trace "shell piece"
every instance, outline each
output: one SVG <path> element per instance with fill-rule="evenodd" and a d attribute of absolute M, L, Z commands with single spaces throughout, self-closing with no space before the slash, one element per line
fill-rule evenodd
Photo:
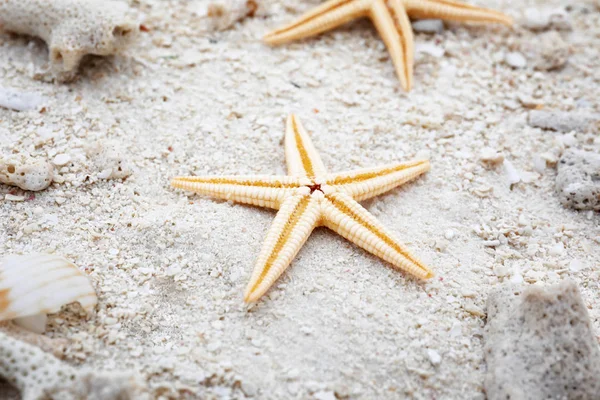
<path fill-rule="evenodd" d="M 85 310 L 91 310 L 97 302 L 96 294 L 89 280 L 76 266 L 60 256 L 45 254 L 35 254 L 20 256 L 7 256 L 0 265 L 0 321 L 57 312 L 64 305 L 78 301 Z"/>
<path fill-rule="evenodd" d="M 14 324 L 31 332 L 40 334 L 44 333 L 48 317 L 47 318 L 47 314 L 37 314 L 37 315 L 15 318 L 13 321 Z"/>

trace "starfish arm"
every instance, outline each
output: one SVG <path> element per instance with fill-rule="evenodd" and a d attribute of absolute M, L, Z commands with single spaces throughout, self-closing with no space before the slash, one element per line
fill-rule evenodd
<path fill-rule="evenodd" d="M 489 22 L 500 23 L 511 26 L 513 22 L 512 18 L 500 12 L 452 0 L 402 0 L 408 13 L 411 18 L 435 18 L 447 20 L 452 20 L 460 22 Z"/>
<path fill-rule="evenodd" d="M 405 163 L 397 163 L 381 167 L 362 169 L 342 174 L 328 175 L 325 181 L 326 184 L 331 186 L 336 190 L 345 193 L 357 201 L 365 200 L 386 192 L 407 182 L 426 172 L 430 169 L 430 164 L 428 160 L 419 160 Z"/>
<path fill-rule="evenodd" d="M 288 174 L 293 176 L 312 177 L 325 174 L 326 172 L 324 165 L 310 138 L 298 118 L 292 113 L 287 120 L 285 140 L 285 152 L 288 169 Z"/>
<path fill-rule="evenodd" d="M 176 177 L 171 180 L 171 186 L 177 188 L 202 194 L 217 198 L 258 206 L 279 209 L 282 201 L 290 192 L 300 187 L 299 178 L 284 176 L 223 176 L 219 177 L 213 176 L 191 176 L 189 177 Z"/>
<path fill-rule="evenodd" d="M 244 296 L 246 302 L 253 302 L 259 299 L 274 283 L 289 265 L 300 249 L 314 228 L 318 225 L 320 217 L 319 201 L 314 196 L 306 195 L 298 195 L 296 196 L 288 197 L 282 205 L 268 232 Z"/>
<path fill-rule="evenodd" d="M 395 67 L 396 73 L 404 90 L 409 91 L 412 86 L 414 43 L 412 28 L 409 20 L 401 0 L 391 0 L 388 5 L 382 1 L 374 1 L 370 8 L 370 16 L 374 23 L 388 50 Z"/>
<path fill-rule="evenodd" d="M 332 230 L 369 252 L 383 259 L 391 264 L 396 268 L 407 272 L 421 279 L 428 279 L 434 276 L 433 272 L 412 254 L 388 231 L 378 222 L 376 218 L 348 195 L 341 193 L 328 194 L 322 206 L 323 218 L 323 224 Z"/>
<path fill-rule="evenodd" d="M 367 11 L 365 5 L 368 1 L 330 0 L 303 15 L 293 22 L 283 27 L 268 33 L 263 39 L 268 43 L 274 45 L 313 36 L 318 34 L 335 28 L 359 17 L 365 16 Z"/>

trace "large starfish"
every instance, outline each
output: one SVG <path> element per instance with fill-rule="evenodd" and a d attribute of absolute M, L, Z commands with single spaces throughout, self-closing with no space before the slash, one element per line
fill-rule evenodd
<path fill-rule="evenodd" d="M 263 39 L 268 43 L 274 45 L 283 43 L 316 35 L 335 28 L 352 20 L 366 16 L 372 20 L 389 51 L 402 87 L 407 91 L 411 90 L 412 84 L 414 53 L 414 39 L 409 17 L 418 19 L 427 18 L 442 19 L 463 22 L 493 22 L 511 25 L 513 19 L 499 12 L 474 6 L 453 0 L 330 0 L 306 13 L 295 21 L 266 35 Z"/>
<path fill-rule="evenodd" d="M 287 120 L 285 140 L 285 151 L 288 170 L 288 176 L 229 176 L 215 177 L 207 176 L 175 177 L 170 183 L 174 187 L 223 199 L 279 210 L 267 235 L 245 294 L 245 302 L 255 302 L 269 289 L 288 266 L 309 236 L 313 229 L 319 226 L 326 226 L 371 253 L 385 260 L 397 268 L 410 273 L 421 279 L 427 279 L 433 276 L 432 271 L 414 256 L 371 214 L 357 202 L 389 191 L 429 170 L 431 164 L 426 160 L 401 163 L 337 174 L 328 174 L 307 133 L 294 115 L 290 115 Z"/>

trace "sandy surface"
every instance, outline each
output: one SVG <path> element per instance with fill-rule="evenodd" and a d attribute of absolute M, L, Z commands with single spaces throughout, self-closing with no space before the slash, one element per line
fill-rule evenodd
<path fill-rule="evenodd" d="M 130 2 L 149 29 L 128 54 L 111 60 L 95 59 L 86 65 L 79 81 L 69 85 L 45 84 L 30 77 L 46 58 L 44 45 L 23 37 L 1 36 L 0 69 L 2 86 L 46 96 L 45 111 L 16 112 L 0 109 L 0 154 L 23 153 L 52 160 L 57 154 L 69 154 L 72 162 L 56 170 L 59 182 L 23 202 L 5 201 L 5 193 L 22 194 L 21 190 L 0 184 L 0 255 L 46 251 L 62 254 L 90 273 L 101 302 L 89 322 L 73 318 L 68 311 L 51 317 L 48 335 L 72 340 L 67 359 L 86 366 L 135 371 L 148 381 L 154 395 L 166 398 L 359 399 L 412 397 L 422 399 L 482 399 L 484 368 L 481 337 L 487 293 L 502 280 L 552 283 L 569 276 L 579 283 L 596 331 L 600 333 L 599 266 L 600 225 L 597 213 L 565 210 L 554 195 L 555 168 L 534 169 L 534 159 L 544 153 L 560 154 L 567 146 L 600 151 L 597 135 L 581 133 L 560 134 L 529 127 L 525 119 L 531 104 L 550 109 L 600 111 L 600 12 L 582 2 L 567 13 L 574 30 L 559 32 L 572 52 L 567 66 L 559 71 L 534 71 L 531 57 L 524 69 L 514 69 L 504 63 L 504 54 L 531 46 L 540 34 L 521 28 L 448 26 L 442 34 L 416 34 L 418 46 L 436 45 L 446 52 L 441 57 L 418 53 L 412 93 L 402 92 L 383 44 L 368 21 L 358 22 L 315 39 L 270 49 L 258 40 L 263 34 L 320 2 L 316 0 L 265 1 L 261 12 L 224 32 L 206 32 L 206 22 L 193 13 L 209 2 L 143 1 Z M 327 166 L 334 171 L 378 165 L 426 154 L 432 159 L 432 171 L 413 183 L 363 204 L 433 267 L 438 276 L 427 283 L 413 280 L 324 228 L 315 231 L 286 273 L 264 299 L 252 307 L 244 305 L 241 297 L 273 215 L 272 211 L 198 197 L 168 188 L 169 177 L 185 174 L 285 174 L 283 138 L 285 116 L 292 111 L 299 115 Z M 100 180 L 102 166 L 91 160 L 89 148 L 114 144 L 134 171 L 126 180 Z M 486 166 L 478 159 L 483 146 L 500 151 L 515 167 L 523 180 L 511 187 L 503 167 Z M 480 1 L 476 3 L 496 8 L 516 17 L 536 2 Z M 537 2 L 551 7 L 571 4 L 568 0 Z"/>

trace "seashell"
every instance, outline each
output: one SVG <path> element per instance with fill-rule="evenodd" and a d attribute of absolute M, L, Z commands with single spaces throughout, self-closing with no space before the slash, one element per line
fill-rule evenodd
<path fill-rule="evenodd" d="M 14 255 L 6 257 L 0 264 L 0 321 L 11 320 L 25 328 L 41 333 L 44 331 L 46 314 L 58 312 L 63 305 L 78 302 L 87 311 L 91 310 L 97 302 L 97 296 L 88 278 L 73 264 L 64 258 L 59 256 L 46 254 L 34 254 L 20 256 Z"/>

